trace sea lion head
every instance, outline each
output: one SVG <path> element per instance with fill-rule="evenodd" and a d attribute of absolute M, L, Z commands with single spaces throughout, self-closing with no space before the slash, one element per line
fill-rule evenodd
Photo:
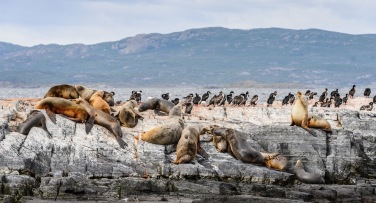
<path fill-rule="evenodd" d="M 182 117 L 182 108 L 180 104 L 179 104 L 175 106 L 169 111 L 169 116 L 170 118 L 175 117 Z"/>

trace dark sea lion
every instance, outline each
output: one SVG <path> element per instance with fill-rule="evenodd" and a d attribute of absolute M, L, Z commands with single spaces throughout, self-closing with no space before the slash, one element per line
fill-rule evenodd
<path fill-rule="evenodd" d="M 207 155 L 203 150 L 200 145 L 200 135 L 205 133 L 204 127 L 201 125 L 191 125 L 184 128 L 184 129 L 177 145 L 176 150 L 176 159 L 173 163 L 175 164 L 186 163 L 190 162 L 196 157 L 197 153 L 201 154 L 205 154 Z"/>
<path fill-rule="evenodd" d="M 56 124 L 56 118 L 55 114 L 61 114 L 67 117 L 67 118 L 76 122 L 80 122 L 85 123 L 85 127 L 86 133 L 89 133 L 94 123 L 94 117 L 89 114 L 83 107 L 69 100 L 63 98 L 55 97 L 48 97 L 43 99 L 36 103 L 37 104 L 33 107 L 36 109 L 45 109 L 47 114 L 51 120 L 52 122 Z"/>
<path fill-rule="evenodd" d="M 221 127 L 214 127 L 211 131 L 212 135 L 215 136 L 221 136 L 226 140 L 227 144 L 227 152 L 236 158 L 246 163 L 250 163 L 258 165 L 266 165 L 265 160 L 261 153 L 255 150 L 246 140 L 241 134 L 241 132 L 233 129 Z"/>
<path fill-rule="evenodd" d="M 59 97 L 67 99 L 74 99 L 79 98 L 79 95 L 74 86 L 65 84 L 61 84 L 63 85 L 57 85 L 50 88 L 44 97 L 44 98 L 49 97 Z"/>
<path fill-rule="evenodd" d="M 80 97 L 86 100 L 87 101 L 89 101 L 91 97 L 97 90 L 90 89 L 80 85 L 76 85 L 74 86 Z M 110 92 L 104 91 L 103 97 L 102 97 L 110 106 L 114 106 L 115 102 L 113 97 L 115 94 L 114 92 Z"/>
<path fill-rule="evenodd" d="M 164 112 L 168 114 L 171 109 L 176 105 L 170 101 L 162 99 L 157 98 L 153 98 L 151 99 L 150 99 L 145 102 L 144 102 L 139 105 L 138 110 L 141 112 L 148 110 L 155 110 L 157 114 L 160 111 Z"/>
<path fill-rule="evenodd" d="M 182 118 L 181 117 L 181 105 L 177 105 L 170 111 L 169 116 L 169 118 L 164 124 L 157 126 L 141 135 L 141 139 L 144 141 L 151 143 L 164 145 L 177 144 L 180 138 L 184 127 L 184 123 Z"/>
<path fill-rule="evenodd" d="M 133 108 L 137 107 L 137 101 L 133 100 L 129 100 L 123 105 L 117 115 L 117 116 L 124 127 L 132 128 L 135 127 L 138 123 L 138 119 L 143 120 L 143 118 L 139 113 L 138 111 Z"/>
<path fill-rule="evenodd" d="M 115 137 L 121 148 L 126 148 L 124 147 L 129 145 L 121 139 L 122 135 L 122 132 L 121 127 L 117 120 L 115 118 L 108 114 L 102 111 L 96 109 L 87 102 L 86 100 L 82 99 L 74 99 L 73 102 L 83 107 L 88 113 L 94 117 L 94 123 L 103 127 L 110 131 L 110 132 L 114 134 Z"/>
<path fill-rule="evenodd" d="M 323 177 L 317 174 L 315 174 L 309 173 L 304 170 L 304 167 L 300 160 L 298 160 L 296 164 L 293 168 L 293 172 L 296 176 L 298 180 L 304 183 L 311 184 L 325 184 L 325 181 Z"/>
<path fill-rule="evenodd" d="M 46 119 L 44 114 L 43 113 L 43 112 L 36 110 L 32 110 L 29 114 L 26 120 L 22 123 L 20 125 L 18 129 L 18 132 L 25 135 L 28 135 L 32 127 L 40 127 L 47 132 L 47 133 L 50 139 L 51 138 L 51 134 L 48 130 L 46 124 Z"/>

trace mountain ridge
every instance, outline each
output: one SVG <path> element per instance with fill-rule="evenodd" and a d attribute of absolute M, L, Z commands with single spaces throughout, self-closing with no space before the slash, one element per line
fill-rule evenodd
<path fill-rule="evenodd" d="M 0 83 L 33 85 L 71 83 L 105 83 L 111 85 L 127 85 L 140 86 L 163 85 L 221 85 L 237 83 L 243 81 L 255 81 L 259 83 L 282 83 L 324 85 L 375 84 L 372 80 L 374 66 L 376 62 L 376 34 L 355 35 L 316 29 L 296 30 L 280 28 L 261 28 L 245 30 L 217 27 L 191 29 L 167 34 L 154 33 L 137 35 L 119 40 L 88 45 L 78 43 L 66 45 L 51 44 L 26 47 L 0 41 Z"/>

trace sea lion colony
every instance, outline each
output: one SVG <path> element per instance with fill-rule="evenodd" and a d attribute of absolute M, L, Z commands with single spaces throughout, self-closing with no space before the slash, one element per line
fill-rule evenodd
<path fill-rule="evenodd" d="M 175 102 L 179 98 L 169 101 L 170 94 L 166 93 L 159 98 L 149 98 L 145 101 L 141 102 L 142 91 L 132 91 L 130 98 L 126 103 L 121 101 L 114 102 L 114 92 L 110 93 L 102 90 L 94 90 L 78 85 L 63 85 L 52 86 L 43 98 L 33 107 L 37 110 L 30 112 L 29 116 L 19 127 L 19 132 L 27 135 L 32 127 L 42 127 L 50 137 L 51 134 L 46 127 L 45 114 L 56 124 L 56 114 L 60 114 L 70 120 L 85 123 L 88 134 L 94 124 L 100 125 L 110 131 L 123 149 L 128 145 L 120 138 L 123 136 L 121 127 L 135 127 L 140 119 L 144 119 L 140 112 L 153 109 L 157 115 L 169 115 L 168 122 L 149 130 L 142 134 L 141 139 L 150 143 L 166 145 L 171 144 L 177 144 L 177 159 L 171 163 L 177 164 L 190 162 L 198 154 L 207 159 L 207 155 L 200 146 L 200 135 L 208 133 L 212 135 L 211 139 L 216 149 L 221 153 L 227 152 L 235 158 L 247 163 L 266 166 L 276 170 L 286 170 L 287 159 L 281 154 L 270 152 L 259 152 L 253 149 L 247 142 L 244 133 L 228 128 L 221 128 L 217 126 L 184 126 L 183 116 L 191 113 L 193 106 L 242 106 L 257 106 L 258 95 L 250 96 L 248 92 L 233 96 L 233 90 L 227 95 L 222 91 L 210 98 L 210 90 L 203 94 L 190 94 L 182 98 L 181 102 Z M 282 105 L 293 105 L 291 116 L 292 125 L 300 126 L 315 136 L 315 133 L 309 128 L 319 128 L 330 134 L 331 130 L 329 124 L 326 120 L 314 115 L 308 115 L 308 101 L 318 94 L 309 90 L 304 95 L 299 91 L 296 96 L 290 93 L 283 99 Z M 328 94 L 328 88 L 323 92 L 314 106 L 329 107 L 333 104 L 338 108 L 341 104 L 346 105 L 349 100 L 348 95 L 353 99 L 355 92 L 355 84 L 347 95 L 341 98 L 338 89 Z M 301 182 L 310 183 L 323 183 L 323 179 L 305 172 L 300 160 L 290 171 L 296 175 Z M 271 107 L 276 99 L 277 91 L 271 93 L 267 101 L 267 107 Z M 371 91 L 368 87 L 363 94 L 368 98 Z M 371 107 L 361 109 L 372 111 L 372 105 L 367 105 Z M 191 109 L 182 111 L 183 106 Z M 44 110 L 45 113 L 37 113 Z M 205 103 L 209 99 L 209 103 Z"/>

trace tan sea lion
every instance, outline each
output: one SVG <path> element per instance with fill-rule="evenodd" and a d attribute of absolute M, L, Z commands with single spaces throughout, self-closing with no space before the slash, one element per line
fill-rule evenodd
<path fill-rule="evenodd" d="M 44 98 L 49 97 L 59 97 L 67 99 L 74 99 L 79 98 L 79 95 L 74 86 L 65 84 L 61 84 L 63 85 L 57 85 L 50 88 L 44 97 Z"/>
<path fill-rule="evenodd" d="M 54 114 L 61 114 L 67 117 L 67 118 L 76 122 L 80 122 L 85 123 L 85 127 L 86 133 L 89 133 L 94 123 L 94 117 L 89 114 L 83 107 L 69 100 L 63 98 L 55 97 L 48 97 L 43 99 L 36 103 L 37 104 L 33 107 L 36 109 L 45 109 L 47 114 L 51 120 L 52 122 L 56 124 L 56 115 Z"/>
<path fill-rule="evenodd" d="M 331 126 L 327 120 L 315 115 L 309 115 L 308 120 L 308 126 L 309 128 L 313 128 L 320 129 L 328 133 L 332 133 Z"/>
<path fill-rule="evenodd" d="M 46 124 L 46 119 L 44 114 L 43 113 L 43 112 L 36 110 L 32 110 L 29 114 L 26 120 L 23 123 L 22 122 L 18 128 L 18 132 L 25 135 L 28 135 L 32 127 L 40 127 L 47 132 L 47 134 L 51 139 L 51 134 L 48 130 Z"/>
<path fill-rule="evenodd" d="M 97 90 L 90 89 L 80 85 L 76 85 L 74 86 L 80 97 L 86 100 L 87 101 L 89 101 L 91 97 Z M 102 97 L 110 106 L 114 106 L 115 102 L 113 97 L 115 94 L 114 92 L 110 92 L 104 91 L 103 97 Z"/>
<path fill-rule="evenodd" d="M 292 109 L 291 116 L 291 125 L 289 126 L 295 126 L 293 125 L 300 126 L 306 130 L 313 135 L 316 136 L 316 134 L 313 130 L 309 129 L 308 124 L 308 102 L 306 97 L 299 91 L 297 93 L 297 98 L 294 105 Z"/>
<path fill-rule="evenodd" d="M 159 114 L 159 111 L 165 112 L 167 115 L 171 109 L 176 105 L 170 101 L 162 99 L 156 98 L 152 98 L 144 102 L 139 105 L 138 110 L 141 112 L 148 110 L 155 110 L 156 113 Z"/>
<path fill-rule="evenodd" d="M 177 145 L 176 150 L 176 159 L 173 163 L 175 164 L 186 163 L 190 162 L 195 158 L 197 153 L 201 154 L 202 155 L 206 158 L 207 155 L 201 147 L 200 144 L 200 135 L 205 133 L 204 128 L 202 125 L 191 125 L 184 128 L 184 129 Z"/>
<path fill-rule="evenodd" d="M 133 100 L 129 100 L 131 101 L 127 101 L 124 105 L 123 104 L 120 110 L 117 114 L 116 116 L 117 116 L 124 127 L 132 128 L 136 126 L 138 122 L 139 118 L 141 120 L 143 120 L 143 118 L 135 108 L 136 106 L 137 108 L 137 101 Z"/>
<path fill-rule="evenodd" d="M 286 167 L 288 162 L 286 158 L 282 154 L 276 153 L 270 153 L 260 152 L 261 154 L 264 158 L 266 166 L 267 167 L 270 169 L 271 168 L 282 171 L 286 170 Z"/>
<path fill-rule="evenodd" d="M 165 122 L 167 123 L 157 126 L 141 135 L 141 139 L 147 142 L 164 145 L 174 144 L 178 143 L 178 142 L 180 138 L 184 127 L 184 123 L 182 118 L 181 117 L 181 105 L 177 105 L 170 111 L 169 116 L 170 118 Z"/>
<path fill-rule="evenodd" d="M 114 134 L 115 137 L 121 148 L 125 148 L 125 146 L 129 146 L 121 139 L 122 135 L 122 131 L 120 125 L 116 119 L 110 115 L 104 112 L 94 108 L 94 107 L 89 104 L 86 100 L 82 99 L 74 99 L 73 102 L 83 107 L 88 113 L 94 117 L 94 123 L 103 127 L 110 131 L 110 132 Z"/>
<path fill-rule="evenodd" d="M 104 91 L 100 90 L 98 90 L 92 95 L 89 101 L 89 102 L 94 108 L 102 111 L 109 114 L 111 113 L 111 110 L 109 104 L 103 99 L 104 93 Z"/>
<path fill-rule="evenodd" d="M 324 179 L 321 175 L 309 173 L 304 170 L 304 167 L 301 161 L 302 160 L 298 160 L 292 170 L 293 170 L 293 172 L 296 176 L 298 180 L 304 183 L 311 184 L 325 184 L 325 180 Z"/>

